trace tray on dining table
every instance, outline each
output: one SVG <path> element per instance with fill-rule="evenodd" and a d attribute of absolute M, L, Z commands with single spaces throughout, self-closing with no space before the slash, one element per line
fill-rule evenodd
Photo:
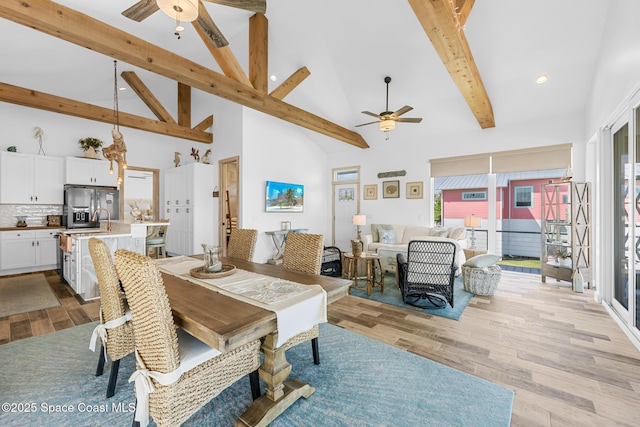
<path fill-rule="evenodd" d="M 231 274 L 235 273 L 236 269 L 235 265 L 227 264 L 223 264 L 222 269 L 218 272 L 207 272 L 204 270 L 204 266 L 202 266 L 190 269 L 190 274 L 192 277 L 206 279 L 219 278 L 231 275 Z"/>

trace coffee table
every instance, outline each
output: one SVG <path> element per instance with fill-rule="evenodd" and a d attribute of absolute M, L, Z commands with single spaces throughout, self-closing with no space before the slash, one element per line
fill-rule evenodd
<path fill-rule="evenodd" d="M 344 260 L 346 267 L 346 279 L 353 280 L 353 284 L 349 289 L 349 294 L 353 288 L 367 291 L 367 295 L 370 296 L 373 287 L 380 287 L 380 292 L 384 292 L 384 272 L 382 269 L 380 262 L 380 257 L 375 253 L 370 253 L 362 252 L 360 255 L 356 256 L 351 253 L 347 253 L 343 254 Z M 358 276 L 358 262 L 362 262 L 365 264 L 366 276 Z M 365 280 L 364 286 L 358 286 L 358 280 Z M 379 281 L 376 277 L 376 265 L 380 275 Z"/>

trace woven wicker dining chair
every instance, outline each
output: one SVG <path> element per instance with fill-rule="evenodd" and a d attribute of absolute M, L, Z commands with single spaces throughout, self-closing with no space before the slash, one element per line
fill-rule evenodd
<path fill-rule="evenodd" d="M 98 337 L 101 342 L 98 363 L 96 371 L 96 377 L 103 374 L 106 357 L 105 352 L 112 361 L 106 396 L 108 398 L 114 396 L 118 372 L 121 359 L 134 351 L 134 336 L 129 314 L 126 310 L 126 306 L 124 297 L 109 248 L 102 240 L 95 238 L 90 238 L 88 244 L 89 251 L 97 277 L 101 303 L 100 312 L 101 323 L 95 329 L 89 346 L 94 352 Z"/>
<path fill-rule="evenodd" d="M 227 249 L 227 256 L 231 258 L 241 259 L 249 262 L 253 261 L 256 243 L 258 235 L 258 230 L 252 229 L 236 229 L 231 230 L 229 243 Z"/>
<path fill-rule="evenodd" d="M 282 266 L 285 270 L 310 274 L 320 274 L 323 254 L 324 252 L 324 236 L 317 234 L 306 234 L 289 232 L 286 237 Z M 318 337 L 319 335 L 319 329 L 316 324 L 311 330 L 303 332 L 293 337 L 280 347 L 286 350 L 303 342 L 311 340 L 314 364 L 320 365 Z"/>
<path fill-rule="evenodd" d="M 256 399 L 255 387 L 259 387 L 257 369 L 260 363 L 260 340 L 255 340 L 233 351 L 222 353 L 202 342 L 175 326 L 166 290 L 161 276 L 153 260 L 148 257 L 119 248 L 115 254 L 115 262 L 130 308 L 135 338 L 137 369 L 131 379 L 135 380 L 136 412 L 134 423 L 147 424 L 149 414 L 158 426 L 179 425 L 228 387 L 249 373 L 252 393 Z M 153 392 L 149 394 L 149 381 L 153 386 Z"/>

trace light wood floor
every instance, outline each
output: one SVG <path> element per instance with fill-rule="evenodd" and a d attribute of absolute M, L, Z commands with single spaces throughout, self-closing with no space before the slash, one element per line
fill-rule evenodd
<path fill-rule="evenodd" d="M 544 285 L 538 276 L 504 271 L 497 294 L 491 297 L 474 297 L 458 321 L 349 296 L 329 306 L 329 321 L 334 324 L 515 390 L 512 426 L 637 426 L 640 406 L 640 354 L 602 307 L 593 301 L 593 292 L 588 290 L 583 294 L 572 293 L 569 283 L 550 280 Z M 0 318 L 0 344 L 56 331 L 98 319 L 99 302 L 83 303 L 73 295 L 73 291 L 52 272 L 46 277 L 61 302 L 61 307 Z"/>

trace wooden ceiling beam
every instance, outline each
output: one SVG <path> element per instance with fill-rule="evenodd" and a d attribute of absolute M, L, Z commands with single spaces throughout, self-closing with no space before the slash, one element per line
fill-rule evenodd
<path fill-rule="evenodd" d="M 0 101 L 23 106 L 67 115 L 111 124 L 114 122 L 114 113 L 113 109 L 98 106 L 41 92 L 4 83 L 0 83 Z M 176 124 L 159 121 L 119 111 L 118 115 L 119 123 L 122 126 L 154 133 L 205 143 L 213 143 L 213 134 L 197 129 L 193 129 Z"/>
<path fill-rule="evenodd" d="M 231 50 L 225 38 L 216 37 L 208 32 L 207 29 L 217 29 L 217 26 L 207 11 L 201 0 L 199 0 L 199 15 L 197 20 L 192 22 L 194 28 L 212 55 L 225 76 L 244 84 L 253 87 L 249 79 Z M 222 34 L 219 30 L 211 32 L 217 34 Z"/>
<path fill-rule="evenodd" d="M 193 127 L 194 130 L 203 131 L 204 131 L 209 128 L 213 125 L 214 119 L 214 118 L 212 114 L 201 121 L 200 123 Z"/>
<path fill-rule="evenodd" d="M 441 59 L 480 125 L 483 129 L 495 127 L 495 122 L 492 107 L 464 33 L 458 24 L 449 0 L 408 0 L 414 12 Z"/>
<path fill-rule="evenodd" d="M 314 131 L 360 148 L 370 147 L 360 134 L 277 99 L 198 64 L 88 16 L 49 0 L 9 0 L 0 2 L 0 17 L 34 29 L 136 66 L 188 85 L 192 87 Z"/>
<path fill-rule="evenodd" d="M 474 4 L 475 0 L 455 0 L 456 10 L 458 14 L 458 18 L 461 26 L 465 25 L 471 10 Z"/>
<path fill-rule="evenodd" d="M 249 79 L 256 90 L 265 93 L 268 91 L 268 21 L 264 14 L 254 14 L 249 21 Z"/>
<path fill-rule="evenodd" d="M 159 120 L 164 122 L 176 124 L 176 123 L 172 116 L 164 107 L 137 75 L 134 71 L 126 71 L 121 73 L 122 77 L 138 96 Z"/>
<path fill-rule="evenodd" d="M 269 95 L 273 97 L 281 100 L 300 84 L 300 83 L 310 75 L 310 73 L 307 67 L 302 67 L 295 72 L 287 79 L 280 84 L 277 88 L 272 91 Z"/>
<path fill-rule="evenodd" d="M 178 124 L 185 127 L 191 127 L 191 87 L 178 81 L 177 101 L 178 117 Z"/>

